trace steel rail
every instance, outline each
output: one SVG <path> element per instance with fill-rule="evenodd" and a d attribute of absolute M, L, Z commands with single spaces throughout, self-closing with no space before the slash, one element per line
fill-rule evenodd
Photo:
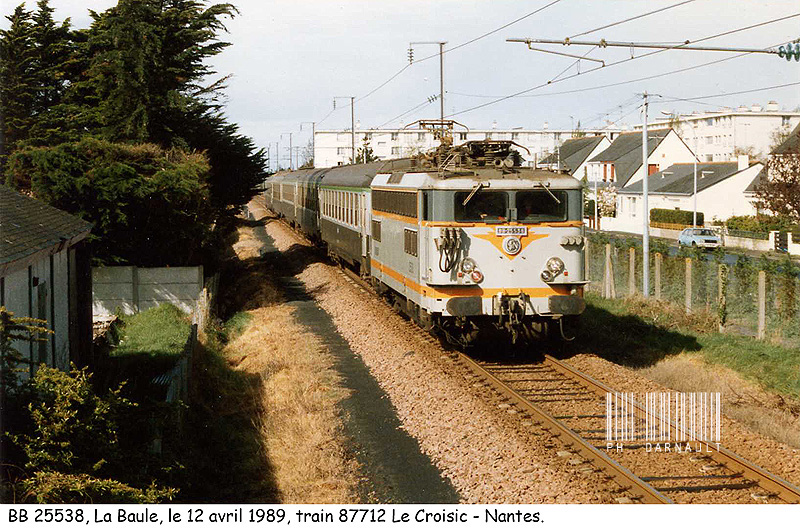
<path fill-rule="evenodd" d="M 708 457 L 732 471 L 740 474 L 745 478 L 753 481 L 766 490 L 773 493 L 786 503 L 800 503 L 800 488 L 767 471 L 715 442 L 699 439 L 691 442 L 697 442 L 706 446 L 711 452 Z M 581 382 L 596 393 L 604 396 L 608 393 L 615 393 L 616 391 L 605 384 L 547 354 L 544 359 L 558 371 L 565 375 Z M 633 400 L 626 400 L 630 405 L 640 413 L 645 414 L 645 408 Z M 669 424 L 677 429 L 676 424 L 670 420 Z"/>
<path fill-rule="evenodd" d="M 625 467 L 612 459 L 565 425 L 525 398 L 465 354 L 457 352 L 458 360 L 473 372 L 491 383 L 492 387 L 533 417 L 547 428 L 567 446 L 580 455 L 597 465 L 611 477 L 619 485 L 630 490 L 634 497 L 639 497 L 643 503 L 669 504 L 673 501 L 642 480 Z"/>

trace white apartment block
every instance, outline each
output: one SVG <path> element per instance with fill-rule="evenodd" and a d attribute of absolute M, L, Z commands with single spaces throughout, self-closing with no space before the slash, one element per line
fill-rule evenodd
<path fill-rule="evenodd" d="M 518 149 L 526 165 L 535 166 L 537 162 L 553 152 L 565 141 L 573 137 L 573 130 L 490 129 L 454 131 L 454 143 L 458 145 L 468 141 L 479 140 L 512 140 L 527 149 Z M 356 153 L 363 147 L 366 139 L 375 156 L 382 160 L 406 157 L 436 148 L 438 144 L 431 131 L 419 129 L 360 129 L 356 127 L 355 146 Z M 315 132 L 314 153 L 315 168 L 327 167 L 350 163 L 352 153 L 352 144 L 351 131 L 347 130 L 319 130 Z M 581 130 L 587 135 L 606 135 L 612 140 L 621 132 L 616 129 L 602 129 L 600 130 Z"/>
<path fill-rule="evenodd" d="M 700 161 L 713 162 L 721 162 L 735 160 L 737 147 L 742 153 L 752 150 L 750 154 L 757 158 L 765 158 L 776 143 L 776 134 L 789 132 L 800 123 L 800 112 L 781 110 L 777 102 L 771 100 L 766 106 L 756 105 L 749 107 L 741 106 L 736 109 L 724 109 L 720 111 L 676 115 L 677 123 L 667 118 L 647 123 L 649 128 L 660 128 L 672 126 L 685 142 L 689 148 L 696 152 Z M 636 124 L 633 129 L 641 130 L 641 124 Z"/>

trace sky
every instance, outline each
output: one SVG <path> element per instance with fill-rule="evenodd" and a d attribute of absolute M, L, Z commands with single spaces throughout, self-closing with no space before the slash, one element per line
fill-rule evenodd
<path fill-rule="evenodd" d="M 766 49 L 800 38 L 800 4 L 795 0 L 692 0 L 338 0 L 230 0 L 240 10 L 219 39 L 233 43 L 211 63 L 219 77 L 232 74 L 227 91 L 226 116 L 262 148 L 281 143 L 282 157 L 286 158 L 290 132 L 295 146 L 307 144 L 315 121 L 317 130 L 350 128 L 350 96 L 355 97 L 357 128 L 398 128 L 423 118 L 440 118 L 439 102 L 427 103 L 428 98 L 439 95 L 439 45 L 414 45 L 415 63 L 407 67 L 410 42 L 446 42 L 444 58 L 445 115 L 472 129 L 500 128 L 573 129 L 579 121 L 582 128 L 640 123 L 642 92 L 650 93 L 650 115 L 662 117 L 661 112 L 714 111 L 721 107 L 760 104 L 775 100 L 787 111 L 800 107 L 800 85 L 739 94 L 731 93 L 800 82 L 800 63 L 771 55 L 669 50 L 645 56 L 653 50 L 553 45 L 536 45 L 541 48 L 603 60 L 605 64 L 528 50 L 524 43 L 508 43 L 507 38 L 565 39 L 677 43 L 720 35 L 697 45 Z M 100 11 L 115 4 L 115 0 L 51 0 L 57 21 L 70 17 L 75 28 L 90 25 L 89 9 Z M 638 19 L 602 29 L 597 28 L 676 4 L 682 5 Z M 799 16 L 742 31 L 735 30 L 793 15 Z M 4 15 L 11 12 L 11 2 L 4 2 Z M 678 100 L 723 95 L 691 102 Z M 375 89 L 400 72 L 385 87 Z M 499 99 L 528 90 L 516 97 Z"/>

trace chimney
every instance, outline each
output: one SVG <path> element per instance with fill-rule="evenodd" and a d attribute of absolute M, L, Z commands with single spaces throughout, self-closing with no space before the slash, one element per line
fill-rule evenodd
<path fill-rule="evenodd" d="M 749 156 L 747 155 L 739 155 L 737 159 L 738 163 L 738 171 L 740 171 L 748 168 L 749 166 Z"/>
<path fill-rule="evenodd" d="M 768 111 L 779 111 L 779 106 L 777 102 L 773 100 L 772 100 L 768 102 L 766 109 Z"/>

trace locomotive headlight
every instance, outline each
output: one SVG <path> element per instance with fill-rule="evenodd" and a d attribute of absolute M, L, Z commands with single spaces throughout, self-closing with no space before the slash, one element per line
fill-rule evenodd
<path fill-rule="evenodd" d="M 556 257 L 552 257 L 547 261 L 546 266 L 547 270 L 554 276 L 560 273 L 565 268 L 564 262 L 560 258 Z"/>
<path fill-rule="evenodd" d="M 484 278 L 483 274 L 478 270 L 474 270 L 470 275 L 474 283 L 480 283 Z"/>
<path fill-rule="evenodd" d="M 553 280 L 554 276 L 549 270 L 546 269 L 542 271 L 541 276 L 542 280 L 549 283 Z"/>
<path fill-rule="evenodd" d="M 471 258 L 465 258 L 461 264 L 461 269 L 464 273 L 468 274 L 474 271 L 477 267 L 477 263 Z"/>

